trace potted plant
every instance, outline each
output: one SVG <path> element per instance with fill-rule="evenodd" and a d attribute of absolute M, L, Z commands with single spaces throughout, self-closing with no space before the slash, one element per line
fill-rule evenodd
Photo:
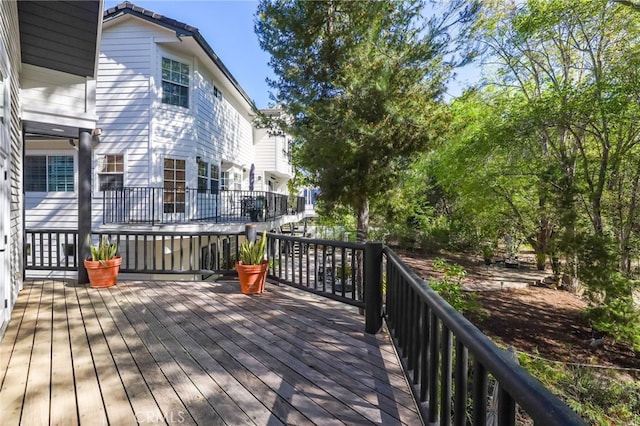
<path fill-rule="evenodd" d="M 117 251 L 117 243 L 111 243 L 107 237 L 103 237 L 96 245 L 90 245 L 91 257 L 84 260 L 84 264 L 87 271 L 91 287 L 101 288 L 115 285 L 120 266 L 122 261 L 121 257 L 116 255 Z"/>
<path fill-rule="evenodd" d="M 265 259 L 266 235 L 266 231 L 264 231 L 262 237 L 257 241 L 246 241 L 241 244 L 239 251 L 239 260 L 236 264 L 236 269 L 239 278 L 242 294 L 248 294 L 263 293 L 265 281 L 268 268 L 268 260 Z"/>

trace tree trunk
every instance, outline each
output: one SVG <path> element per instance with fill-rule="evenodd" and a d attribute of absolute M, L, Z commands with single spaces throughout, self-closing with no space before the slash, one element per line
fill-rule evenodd
<path fill-rule="evenodd" d="M 369 220 L 369 200 L 365 200 L 358 206 L 357 219 L 357 225 L 356 242 L 360 243 L 364 243 L 368 240 Z M 363 252 L 358 250 L 356 253 L 356 289 L 359 300 L 363 300 L 363 276 L 364 278 L 363 269 L 364 265 Z M 364 312 L 361 308 L 359 313 L 363 314 Z"/>
<path fill-rule="evenodd" d="M 369 226 L 369 200 L 363 200 L 358 207 L 357 218 L 357 228 L 356 241 L 362 243 L 366 242 L 368 238 Z"/>

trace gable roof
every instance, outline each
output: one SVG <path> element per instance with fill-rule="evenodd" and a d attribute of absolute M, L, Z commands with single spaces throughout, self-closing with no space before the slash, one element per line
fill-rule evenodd
<path fill-rule="evenodd" d="M 103 21 L 107 22 L 127 14 L 131 15 L 171 30 L 175 32 L 177 37 L 192 37 L 233 86 L 248 103 L 253 106 L 253 102 L 249 96 L 244 90 L 222 61 L 207 42 L 196 27 L 189 25 L 135 5 L 129 1 L 125 1 L 112 8 L 105 10 L 103 16 Z"/>
<path fill-rule="evenodd" d="M 21 56 L 22 62 L 83 77 L 95 77 L 97 68 L 97 57 L 96 53 L 98 48 L 101 23 L 100 18 L 103 6 L 102 0 L 91 0 L 87 1 L 17 1 L 19 23 Z"/>

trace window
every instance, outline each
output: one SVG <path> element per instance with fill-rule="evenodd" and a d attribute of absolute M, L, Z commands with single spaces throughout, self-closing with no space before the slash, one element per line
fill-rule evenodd
<path fill-rule="evenodd" d="M 221 179 L 221 186 L 222 190 L 241 190 L 241 174 L 236 172 L 230 171 L 223 171 Z"/>
<path fill-rule="evenodd" d="M 229 179 L 229 172 L 227 171 L 223 171 L 221 175 L 221 189 L 224 190 L 228 190 L 232 189 L 229 187 L 230 182 Z"/>
<path fill-rule="evenodd" d="M 218 87 L 214 85 L 213 94 L 214 92 L 214 97 L 220 100 L 222 99 L 222 93 Z"/>
<path fill-rule="evenodd" d="M 185 160 L 181 160 L 165 158 L 164 163 L 164 213 L 185 213 L 185 197 L 186 183 Z"/>
<path fill-rule="evenodd" d="M 75 192 L 74 177 L 74 161 L 72 156 L 27 156 L 25 159 L 25 191 L 30 192 Z"/>
<path fill-rule="evenodd" d="M 207 189 L 208 177 L 207 172 L 208 174 L 208 163 L 204 162 L 197 162 L 198 170 L 198 193 L 206 193 Z"/>
<path fill-rule="evenodd" d="M 216 165 L 212 164 L 210 170 L 210 190 L 212 194 L 217 194 L 219 191 L 220 184 L 219 173 L 219 169 L 218 165 Z"/>
<path fill-rule="evenodd" d="M 119 190 L 123 188 L 124 178 L 124 155 L 105 155 L 99 160 L 98 171 L 99 191 L 115 190 Z"/>
<path fill-rule="evenodd" d="M 185 64 L 163 57 L 162 60 L 162 102 L 166 104 L 174 105 L 186 108 L 189 108 L 189 66 Z"/>

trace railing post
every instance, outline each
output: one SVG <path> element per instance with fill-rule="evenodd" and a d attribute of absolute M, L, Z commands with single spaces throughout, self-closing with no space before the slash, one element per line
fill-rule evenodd
<path fill-rule="evenodd" d="M 91 165 L 92 155 L 92 137 L 91 130 L 87 129 L 79 129 L 78 174 L 78 235 L 78 284 L 89 284 L 88 275 L 83 261 L 90 255 L 90 243 L 92 223 L 92 201 L 91 197 L 92 193 L 92 185 L 91 181 L 92 173 Z"/>
<path fill-rule="evenodd" d="M 365 332 L 372 334 L 378 333 L 382 325 L 382 264 L 383 244 L 379 242 L 366 242 L 364 248 L 364 259 L 363 272 L 364 290 L 365 312 Z"/>
<path fill-rule="evenodd" d="M 256 241 L 257 233 L 256 225 L 252 224 L 247 224 L 245 227 L 245 233 L 247 240 L 251 242 L 255 242 Z"/>

